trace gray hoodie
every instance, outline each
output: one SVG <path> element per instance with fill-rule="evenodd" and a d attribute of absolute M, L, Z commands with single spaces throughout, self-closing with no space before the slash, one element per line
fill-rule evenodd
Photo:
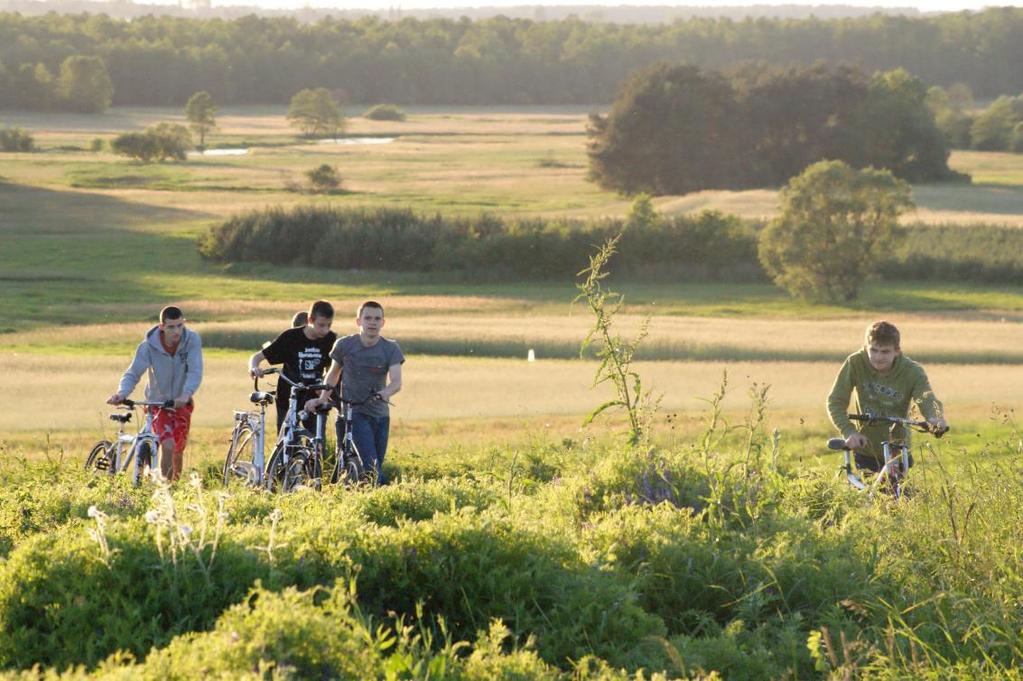
<path fill-rule="evenodd" d="M 197 391 L 202 380 L 203 364 L 201 341 L 199 334 L 186 327 L 173 357 L 164 350 L 160 339 L 159 324 L 147 332 L 144 340 L 138 345 L 132 362 L 121 379 L 117 394 L 127 397 L 140 381 L 144 372 L 148 371 L 148 384 L 145 395 L 146 400 L 155 401 L 173 400 L 185 393 L 190 396 Z"/>

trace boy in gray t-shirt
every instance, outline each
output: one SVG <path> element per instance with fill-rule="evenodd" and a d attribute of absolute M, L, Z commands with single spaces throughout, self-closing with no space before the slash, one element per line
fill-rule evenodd
<path fill-rule="evenodd" d="M 324 382 L 334 387 L 341 378 L 342 396 L 345 400 L 365 403 L 353 406 L 352 433 L 354 442 L 368 471 L 375 470 L 378 484 L 386 483 L 382 466 L 389 434 L 389 412 L 387 400 L 401 389 L 403 364 L 405 359 L 398 343 L 379 335 L 385 321 L 382 305 L 373 301 L 367 301 L 360 306 L 356 321 L 361 332 L 337 339 L 330 353 L 332 363 Z M 306 403 L 307 411 L 329 401 L 329 391 L 324 391 L 320 397 Z"/>

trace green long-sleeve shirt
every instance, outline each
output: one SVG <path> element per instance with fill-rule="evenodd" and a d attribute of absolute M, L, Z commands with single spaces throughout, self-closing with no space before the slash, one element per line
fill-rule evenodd
<path fill-rule="evenodd" d="M 923 367 L 909 358 L 898 355 L 888 373 L 882 374 L 871 368 L 866 350 L 861 349 L 847 357 L 838 374 L 827 400 L 827 406 L 831 423 L 847 438 L 858 431 L 870 438 L 871 446 L 862 452 L 880 458 L 882 454 L 880 443 L 889 438 L 887 425 L 855 425 L 848 419 L 847 413 L 871 413 L 876 415 L 906 417 L 912 404 L 916 404 L 924 417 L 928 419 L 943 415 L 943 405 L 935 396 Z M 855 390 L 853 405 L 850 411 L 850 399 Z"/>

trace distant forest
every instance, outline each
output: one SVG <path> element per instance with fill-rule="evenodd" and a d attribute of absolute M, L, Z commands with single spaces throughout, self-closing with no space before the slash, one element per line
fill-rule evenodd
<path fill-rule="evenodd" d="M 433 19 L 437 18 L 482 20 L 499 16 L 547 21 L 576 17 L 585 21 L 629 24 L 634 23 L 664 23 L 697 17 L 742 19 L 747 18 L 808 18 L 812 16 L 823 19 L 865 16 L 877 13 L 894 15 L 919 16 L 921 11 L 913 7 L 894 8 L 835 5 L 670 6 L 666 5 L 630 6 L 527 4 L 516 6 L 487 6 L 483 3 L 476 7 L 401 8 L 399 2 L 387 9 L 344 9 L 333 7 L 305 7 L 298 9 L 274 9 L 242 4 L 213 4 L 211 0 L 186 0 L 167 5 L 127 0 L 0 0 L 0 12 L 15 12 L 25 15 L 94 13 L 105 14 L 115 18 L 134 18 L 149 15 L 164 15 L 180 17 L 233 19 L 248 15 L 293 17 L 305 23 L 320 21 L 325 18 L 357 19 L 369 16 L 395 21 L 406 18 Z"/>
<path fill-rule="evenodd" d="M 627 75 L 654 62 L 688 63 L 722 71 L 748 60 L 777 65 L 805 65 L 820 61 L 852 63 L 869 72 L 903 67 L 929 85 L 966 84 L 978 98 L 1023 91 L 1023 9 L 999 8 L 976 13 L 967 12 L 915 18 L 881 15 L 840 19 L 692 19 L 666 24 L 607 24 L 572 19 L 545 21 L 500 17 L 477 21 L 444 19 L 387 21 L 372 16 L 354 20 L 325 19 L 309 24 L 290 17 L 248 16 L 232 20 L 144 16 L 130 21 L 89 14 L 31 16 L 0 12 L 0 108 L 59 108 L 60 98 L 46 94 L 71 85 L 62 66 L 70 56 L 99 56 L 109 76 L 115 105 L 182 105 L 198 89 L 210 92 L 218 104 L 284 104 L 301 88 L 328 87 L 349 102 L 450 105 L 609 104 Z"/>

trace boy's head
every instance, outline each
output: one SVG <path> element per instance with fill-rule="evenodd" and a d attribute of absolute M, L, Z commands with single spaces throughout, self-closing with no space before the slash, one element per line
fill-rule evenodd
<path fill-rule="evenodd" d="M 865 339 L 865 348 L 867 352 L 869 361 L 873 369 L 880 372 L 888 371 L 892 366 L 896 358 L 901 354 L 900 341 L 900 333 L 894 325 L 886 321 L 878 321 L 867 328 Z"/>
<path fill-rule="evenodd" d="M 374 337 L 378 335 L 384 324 L 384 313 L 383 306 L 377 302 L 373 301 L 366 301 L 359 306 L 357 313 L 356 323 L 360 328 L 361 332 L 367 336 Z"/>
<path fill-rule="evenodd" d="M 334 308 L 328 301 L 318 300 L 311 305 L 308 314 L 306 330 L 316 338 L 322 338 L 326 337 L 330 330 L 334 315 Z"/>
<path fill-rule="evenodd" d="M 160 322 L 159 327 L 164 336 L 165 341 L 171 344 L 177 343 L 183 334 L 185 326 L 185 319 L 182 310 L 176 306 L 166 306 L 160 312 L 159 318 Z"/>

